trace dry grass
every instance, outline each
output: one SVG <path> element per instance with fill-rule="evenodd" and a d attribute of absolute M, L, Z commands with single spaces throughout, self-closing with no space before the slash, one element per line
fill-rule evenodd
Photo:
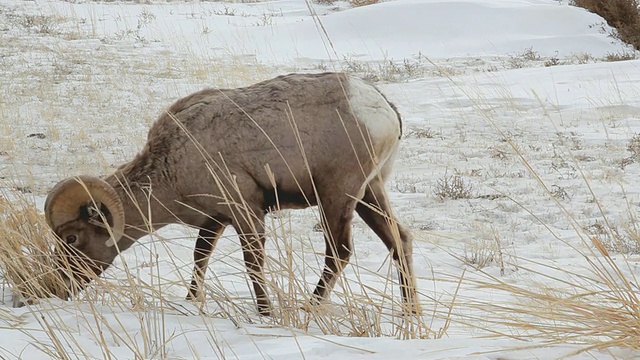
<path fill-rule="evenodd" d="M 610 26 L 614 27 L 617 31 L 611 35 L 633 46 L 636 50 L 640 50 L 640 8 L 637 0 L 572 0 L 570 4 L 584 8 L 603 17 Z"/>
<path fill-rule="evenodd" d="M 608 53 L 604 56 L 602 60 L 606 62 L 626 61 L 630 60 L 634 60 L 638 58 L 638 54 L 635 52 L 631 52 L 621 51 L 623 52 L 612 53 Z"/>
<path fill-rule="evenodd" d="M 320 255 L 322 251 L 300 247 L 302 241 L 290 231 L 290 217 L 271 217 L 268 236 L 277 248 L 270 250 L 266 265 L 269 295 L 275 302 L 273 318 L 256 318 L 253 298 L 239 298 L 223 286 L 228 280 L 210 272 L 204 287 L 208 300 L 196 306 L 197 311 L 186 309 L 165 291 L 168 285 L 175 284 L 186 289 L 189 279 L 170 277 L 160 271 L 158 253 L 164 251 L 172 252 L 169 244 L 173 239 L 158 238 L 146 246 L 145 255 L 151 261 L 135 264 L 121 264 L 126 276 L 120 280 L 93 278 L 93 284 L 77 295 L 71 305 L 82 308 L 80 322 L 95 323 L 102 333 L 95 333 L 96 340 L 107 354 L 110 347 L 103 337 L 118 338 L 141 358 L 166 357 L 166 347 L 177 334 L 164 333 L 166 312 L 180 311 L 190 315 L 223 316 L 236 324 L 262 322 L 330 335 L 367 337 L 388 336 L 400 338 L 425 338 L 443 335 L 431 331 L 421 317 L 405 317 L 401 315 L 403 307 L 397 285 L 392 276 L 395 268 L 391 262 L 387 263 L 388 268 L 380 275 L 352 263 L 341 277 L 332 297 L 340 303 L 336 306 L 325 304 L 307 308 L 310 297 L 307 275 L 314 279 L 317 274 L 306 274 L 308 268 L 321 268 L 319 263 L 309 264 L 307 259 Z M 24 297 L 34 299 L 47 298 L 64 289 L 64 284 L 57 274 L 58 264 L 53 262 L 52 235 L 43 218 L 25 197 L 11 201 L 1 197 L 0 236 L 7 239 L 0 248 L 0 272 L 9 282 L 10 286 Z M 39 307 L 30 307 L 38 316 L 40 324 L 53 345 L 40 344 L 43 352 L 54 358 L 65 359 L 68 348 L 82 348 L 77 339 L 56 330 L 64 326 L 64 320 L 43 301 Z M 143 340 L 123 337 L 123 324 L 113 323 L 104 313 L 106 308 L 117 319 L 124 315 L 117 310 L 124 308 L 134 314 L 140 313 L 139 319 Z M 239 283 L 247 281 L 242 260 L 221 260 L 240 274 Z M 184 265 L 176 257 L 168 258 L 172 272 L 184 273 Z M 367 285 L 360 275 L 373 280 L 378 284 L 374 287 Z M 437 316 L 446 319 L 446 313 Z M 377 288 L 387 289 L 384 293 Z M 131 270 L 137 268 L 137 274 Z"/>
<path fill-rule="evenodd" d="M 508 283 L 499 278 L 485 274 L 487 279 L 474 281 L 480 288 L 493 290 L 512 296 L 513 300 L 507 304 L 497 304 L 478 302 L 472 305 L 487 315 L 483 317 L 486 326 L 508 327 L 510 332 L 495 331 L 499 335 L 518 339 L 537 338 L 554 343 L 576 343 L 585 345 L 580 351 L 618 347 L 638 349 L 640 342 L 640 303 L 634 278 L 627 275 L 623 270 L 626 264 L 618 264 L 601 246 L 602 251 L 599 256 L 588 257 L 591 266 L 589 275 L 572 274 L 561 268 L 552 265 L 520 259 L 520 265 L 522 270 L 540 277 L 540 287 L 526 287 Z M 541 285 L 552 282 L 555 286 Z"/>
<path fill-rule="evenodd" d="M 632 157 L 637 161 L 640 160 L 640 133 L 637 133 L 632 136 L 632 138 L 628 141 L 627 146 L 627 150 L 632 153 Z"/>
<path fill-rule="evenodd" d="M 446 172 L 443 178 L 437 180 L 433 192 L 436 197 L 440 200 L 451 199 L 451 200 L 468 199 L 474 197 L 474 189 L 470 182 L 464 180 L 464 178 L 460 175 L 447 175 Z"/>
<path fill-rule="evenodd" d="M 402 306 L 391 260 L 384 262 L 379 270 L 361 266 L 356 257 L 343 274 L 332 296 L 334 302 L 302 311 L 310 295 L 310 283 L 317 280 L 324 250 L 322 239 L 292 231 L 290 216 L 268 217 L 269 250 L 267 264 L 268 289 L 275 306 L 273 319 L 256 317 L 253 297 L 242 287 L 248 282 L 241 259 L 234 259 L 231 253 L 215 254 L 216 266 L 226 270 L 216 274 L 211 268 L 205 281 L 206 301 L 192 306 L 180 301 L 188 283 L 191 264 L 181 262 L 179 238 L 164 239 L 158 235 L 136 248 L 136 260 L 132 262 L 130 250 L 121 257 L 118 267 L 91 285 L 71 302 L 62 305 L 45 301 L 29 309 L 50 341 L 46 342 L 25 330 L 45 355 L 61 359 L 90 357 L 74 334 L 59 330 L 66 328 L 64 313 L 75 310 L 81 330 L 98 345 L 105 358 L 113 358 L 114 344 L 126 348 L 137 358 L 167 358 L 172 341 L 188 332 L 169 332 L 167 318 L 173 314 L 202 319 L 201 328 L 209 334 L 209 347 L 223 349 L 224 341 L 209 320 L 213 317 L 227 319 L 235 325 L 258 323 L 302 330 L 309 333 L 367 337 L 388 336 L 399 338 L 437 338 L 446 335 L 449 324 L 475 327 L 486 333 L 524 340 L 536 337 L 552 342 L 585 344 L 584 349 L 618 346 L 638 348 L 640 327 L 636 281 L 624 260 L 614 258 L 605 242 L 611 226 L 604 223 L 601 235 L 585 234 L 582 228 L 575 227 L 586 247 L 577 253 L 590 264 L 589 274 L 572 274 L 562 267 L 506 256 L 499 234 L 472 248 L 460 258 L 477 268 L 476 274 L 485 274 L 481 280 L 464 275 L 445 280 L 458 286 L 451 298 L 422 296 L 435 310 L 425 316 L 409 319 L 400 316 Z M 50 296 L 60 286 L 51 257 L 51 234 L 32 201 L 25 196 L 9 199 L 0 197 L 0 271 L 13 289 L 27 297 L 38 298 Z M 195 83 L 210 81 L 225 86 L 243 85 L 260 79 L 262 70 L 233 59 L 219 72 L 211 74 L 210 61 L 164 60 L 160 57 L 139 66 L 163 69 L 163 77 L 175 79 L 185 76 Z M 473 198 L 473 188 L 461 178 L 444 176 L 436 185 L 435 194 L 444 198 Z M 495 265 L 537 278 L 539 286 L 518 285 L 482 271 L 484 265 Z M 505 294 L 514 300 L 510 303 L 483 302 L 457 293 L 461 285 L 476 285 L 483 289 Z M 61 62 L 45 77 L 37 91 L 45 100 L 53 92 L 50 83 L 67 79 L 77 71 Z M 150 96 L 140 113 L 108 113 L 112 118 L 137 119 L 146 112 L 155 114 L 157 97 Z M 390 65 L 376 70 L 379 74 L 404 75 L 414 70 L 404 64 Z M 113 58 L 115 65 L 95 70 L 114 80 L 124 61 Z M 21 134 L 19 138 L 9 134 L 6 138 L 19 143 L 7 149 L 14 158 L 22 158 L 20 142 L 28 133 Z M 562 207 L 563 188 L 551 186 L 546 193 Z M 429 129 L 412 133 L 415 138 L 434 138 L 442 135 Z M 88 103 L 99 103 L 102 94 L 93 90 L 92 97 L 82 99 Z M 86 134 L 73 133 L 70 139 L 79 142 L 91 141 Z M 536 52 L 531 49 L 521 55 L 524 60 L 537 61 Z M 96 161 L 92 159 L 78 170 L 75 163 L 64 164 L 81 173 Z M 127 322 L 138 322 L 138 336 L 131 335 Z M 629 150 L 636 157 L 635 136 L 629 144 Z M 519 146 L 508 152 L 524 159 Z M 191 356 L 197 357 L 199 344 L 192 344 Z M 10 123 L 8 115 L 0 116 L 3 127 Z M 139 144 L 142 138 L 133 136 L 125 141 Z M 50 129 L 55 130 L 58 125 L 51 114 Z M 130 153 L 115 155 L 116 160 L 127 159 Z M 105 170 L 114 159 L 112 155 L 101 169 Z M 220 357 L 233 356 L 219 349 Z M 71 127 L 83 128 L 81 123 L 71 123 Z M 507 145 L 515 145 L 506 134 Z M 139 78 L 137 72 L 124 75 Z M 130 129 L 132 124 L 117 125 Z M 32 191 L 21 185 L 22 191 Z M 53 102 L 48 109 L 55 110 Z M 313 223 L 321 216 L 316 214 Z"/>
<path fill-rule="evenodd" d="M 54 262 L 53 249 L 53 236 L 42 216 L 23 196 L 17 201 L 12 201 L 0 195 L 0 238 L 2 242 L 0 249 L 0 271 L 13 289 L 14 293 L 14 306 L 20 301 L 19 297 L 33 300 L 64 294 L 65 284 L 57 271 L 58 265 Z"/>
<path fill-rule="evenodd" d="M 382 1 L 380 0 L 347 0 L 347 1 L 350 5 L 354 7 L 365 6 L 379 3 Z M 327 5 L 332 5 L 337 1 L 335 0 L 310 0 L 313 2 L 318 4 Z"/>
<path fill-rule="evenodd" d="M 573 273 L 559 266 L 519 257 L 518 269 L 536 279 L 534 287 L 510 283 L 484 272 L 484 280 L 472 280 L 481 288 L 494 290 L 508 295 L 514 299 L 510 304 L 499 304 L 476 302 L 472 306 L 490 315 L 482 328 L 508 326 L 509 333 L 495 330 L 496 334 L 519 339 L 538 338 L 554 343 L 577 343 L 585 345 L 580 351 L 618 347 L 638 349 L 640 342 L 640 299 L 637 295 L 637 280 L 627 258 L 617 259 L 609 252 L 614 247 L 620 251 L 621 238 L 617 230 L 608 220 L 608 216 L 593 193 L 588 181 L 581 172 L 585 187 L 591 193 L 604 221 L 604 225 L 598 226 L 598 234 L 578 226 L 578 222 L 562 204 L 555 188 L 547 186 L 513 141 L 508 139 L 513 149 L 520 157 L 525 167 L 532 173 L 546 193 L 551 196 L 567 218 L 586 250 L 580 250 L 568 243 L 588 264 L 586 273 Z M 566 242 L 552 232 L 558 242 Z"/>
<path fill-rule="evenodd" d="M 520 277 L 530 280 L 514 282 L 480 268 L 495 261 L 497 252 L 491 251 L 484 247 L 474 251 L 463 260 L 478 268 L 477 277 L 466 277 L 467 284 L 473 284 L 482 291 L 490 291 L 494 296 L 510 298 L 510 301 L 492 302 L 475 299 L 462 300 L 468 306 L 477 311 L 463 314 L 455 321 L 489 332 L 496 336 L 528 341 L 538 339 L 550 344 L 581 344 L 580 352 L 605 349 L 614 347 L 640 349 L 640 301 L 633 261 L 626 256 L 614 256 L 612 252 L 632 255 L 637 247 L 637 236 L 627 235 L 623 236 L 607 219 L 606 213 L 597 200 L 595 201 L 605 221 L 585 228 L 579 227 L 578 222 L 564 207 L 551 188 L 546 187 L 529 163 L 523 160 L 525 164 L 534 174 L 546 192 L 562 210 L 580 240 L 582 247 L 578 248 L 561 238 L 550 229 L 550 235 L 556 241 L 569 246 L 576 255 L 586 263 L 584 271 L 576 272 L 553 262 L 533 260 L 529 257 L 501 257 L 502 267 L 516 268 Z M 590 184 L 585 180 L 585 187 L 590 189 Z"/>
<path fill-rule="evenodd" d="M 341 66 L 344 71 L 355 74 L 362 78 L 372 82 L 395 82 L 404 81 L 422 76 L 433 70 L 429 68 L 426 58 L 422 53 L 418 53 L 415 57 L 410 58 L 406 58 L 400 61 L 392 59 L 386 59 L 379 61 L 365 61 L 344 55 Z"/>
<path fill-rule="evenodd" d="M 505 265 L 517 269 L 520 277 L 526 277 L 531 281 L 514 283 L 482 269 L 478 271 L 479 278 L 466 277 L 467 282 L 476 286 L 482 291 L 489 291 L 498 296 L 505 296 L 512 301 L 499 303 L 472 298 L 460 300 L 477 312 L 463 313 L 456 321 L 488 332 L 496 336 L 528 341 L 538 339 L 550 344 L 565 344 L 570 343 L 583 345 L 577 352 L 606 349 L 614 347 L 636 349 L 640 348 L 640 301 L 634 262 L 626 256 L 613 256 L 601 236 L 594 236 L 583 229 L 558 195 L 558 189 L 548 185 L 514 138 L 496 124 L 492 112 L 483 110 L 483 100 L 468 93 L 451 79 L 452 85 L 464 93 L 485 121 L 509 146 L 538 185 L 549 197 L 564 216 L 569 228 L 574 231 L 580 246 L 566 240 L 553 230 L 553 226 L 528 209 L 524 209 L 548 230 L 550 239 L 566 246 L 586 264 L 583 272 L 577 272 L 552 262 L 533 260 L 527 257 L 503 259 Z M 573 151 L 580 149 L 568 148 L 568 154 L 575 165 L 576 176 L 583 181 L 582 186 L 597 208 L 597 215 L 603 220 L 602 231 L 616 243 L 616 228 L 611 222 L 608 213 L 595 194 L 590 181 L 583 171 Z M 631 223 L 627 228 L 636 230 L 638 226 L 630 210 Z M 627 233 L 632 242 L 638 241 L 634 230 Z M 634 152 L 633 138 L 628 147 L 629 151 Z M 625 197 L 621 202 L 629 208 L 629 200 Z"/>

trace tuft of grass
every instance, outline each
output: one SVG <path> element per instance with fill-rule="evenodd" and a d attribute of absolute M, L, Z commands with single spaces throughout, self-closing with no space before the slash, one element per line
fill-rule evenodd
<path fill-rule="evenodd" d="M 632 137 L 627 144 L 627 150 L 632 153 L 632 155 L 635 160 L 640 160 L 640 133 L 635 133 Z"/>
<path fill-rule="evenodd" d="M 443 178 L 437 180 L 433 193 L 441 200 L 450 199 L 454 200 L 463 199 L 469 199 L 474 197 L 474 190 L 472 185 L 464 180 L 462 176 L 456 174 L 449 177 L 446 173 Z"/>
<path fill-rule="evenodd" d="M 582 53 L 576 53 L 570 54 L 567 58 L 567 62 L 570 64 L 586 64 L 590 63 L 595 62 L 596 59 L 590 54 L 585 52 L 580 52 Z"/>
<path fill-rule="evenodd" d="M 437 137 L 441 138 L 442 136 L 442 131 L 440 130 L 434 130 L 430 128 L 414 128 L 410 130 L 409 130 L 407 134 L 407 136 L 412 137 L 414 137 L 418 139 L 432 139 Z"/>
<path fill-rule="evenodd" d="M 621 231 L 618 227 L 608 222 L 597 221 L 583 228 L 591 238 L 592 242 L 600 244 L 609 252 L 621 254 L 640 254 L 640 237 L 633 229 L 625 229 Z"/>
<path fill-rule="evenodd" d="M 631 156 L 626 157 L 619 160 L 618 162 L 621 168 L 623 169 L 627 166 L 632 164 L 640 160 L 640 133 L 636 133 L 627 143 L 627 149 L 631 154 Z"/>
<path fill-rule="evenodd" d="M 451 255 L 455 258 L 467 265 L 477 270 L 481 270 L 491 266 L 497 267 L 501 276 L 509 274 L 518 270 L 517 259 L 515 252 L 505 248 L 504 243 L 499 232 L 495 227 L 478 224 L 477 227 L 478 236 L 465 244 L 462 257 L 452 253 Z"/>
<path fill-rule="evenodd" d="M 638 56 L 635 52 L 631 52 L 623 51 L 621 52 L 613 53 L 609 52 L 603 57 L 603 61 L 608 62 L 614 62 L 621 61 L 634 60 L 638 58 Z"/>
<path fill-rule="evenodd" d="M 497 257 L 497 252 L 493 242 L 481 240 L 465 246 L 464 249 L 463 262 L 467 265 L 477 269 L 481 269 L 496 263 Z"/>
<path fill-rule="evenodd" d="M 534 47 L 530 47 L 518 53 L 511 55 L 509 55 L 508 62 L 510 68 L 515 69 L 523 68 L 528 66 L 532 63 L 541 61 L 541 57 L 539 53 L 532 48 Z"/>
<path fill-rule="evenodd" d="M 382 1 L 380 0 L 347 0 L 347 1 L 351 6 L 356 7 L 365 6 L 379 3 Z M 332 5 L 337 1 L 335 0 L 313 0 L 314 3 L 324 5 Z"/>
<path fill-rule="evenodd" d="M 382 1 L 380 0 L 348 0 L 348 1 L 351 5 L 355 7 L 364 6 L 375 4 L 376 4 Z"/>
<path fill-rule="evenodd" d="M 54 237 L 44 219 L 30 202 L 23 195 L 12 202 L 6 197 L 0 195 L 0 238 L 2 242 L 0 249 L 0 271 L 12 287 L 14 294 L 14 306 L 19 306 L 24 298 L 32 301 L 53 296 L 63 296 L 66 288 L 63 280 L 58 271 L 58 265 L 55 261 L 54 250 L 52 246 Z"/>
<path fill-rule="evenodd" d="M 345 56 L 343 59 L 343 70 L 347 72 L 353 73 L 371 82 L 385 82 L 404 81 L 424 75 L 428 69 L 428 61 L 420 52 L 415 59 L 408 59 L 406 58 L 401 61 L 396 61 L 392 59 L 385 59 L 379 62 L 368 62 Z"/>

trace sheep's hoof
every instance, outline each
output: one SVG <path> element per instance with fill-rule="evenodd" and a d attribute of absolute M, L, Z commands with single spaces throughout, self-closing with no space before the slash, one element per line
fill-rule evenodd
<path fill-rule="evenodd" d="M 196 302 L 204 302 L 205 298 L 204 294 L 200 292 L 194 292 L 193 290 L 189 290 L 185 298 L 186 300 Z"/>
<path fill-rule="evenodd" d="M 418 316 L 422 315 L 422 310 L 420 305 L 419 302 L 415 301 L 410 301 L 412 302 L 405 303 L 403 306 L 403 313 L 407 316 Z"/>
<path fill-rule="evenodd" d="M 267 299 L 258 299 L 257 306 L 257 308 L 259 315 L 263 316 L 270 317 L 272 313 L 272 309 L 270 301 Z"/>
<path fill-rule="evenodd" d="M 308 313 L 310 313 L 317 312 L 321 305 L 323 301 L 322 299 L 316 296 L 315 296 L 305 302 L 305 304 L 300 307 L 300 309 Z"/>
<path fill-rule="evenodd" d="M 261 316 L 271 317 L 271 306 L 258 306 L 258 313 Z"/>

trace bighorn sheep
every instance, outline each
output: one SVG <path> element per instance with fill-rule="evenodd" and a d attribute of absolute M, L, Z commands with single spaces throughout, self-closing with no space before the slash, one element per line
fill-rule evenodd
<path fill-rule="evenodd" d="M 271 308 L 265 289 L 264 265 L 264 215 L 273 208 L 301 208 L 318 205 L 321 209 L 326 245 L 325 267 L 314 292 L 313 302 L 325 300 L 352 252 L 350 229 L 354 210 L 385 244 L 398 264 L 400 284 L 405 305 L 415 301 L 412 268 L 412 241 L 407 230 L 397 224 L 392 214 L 384 184 L 390 173 L 401 135 L 401 119 L 395 107 L 373 86 L 356 77 L 342 73 L 288 74 L 244 88 L 202 90 L 179 100 L 161 115 L 149 131 L 146 145 L 136 157 L 105 178 L 81 176 L 63 180 L 53 188 L 46 199 L 45 214 L 48 223 L 59 239 L 65 260 L 73 258 L 99 275 L 109 266 L 117 255 L 149 232 L 149 222 L 156 229 L 171 223 L 183 223 L 200 229 L 194 252 L 195 267 L 187 298 L 203 297 L 201 285 L 213 247 L 226 226 L 232 225 L 239 235 L 246 267 L 253 285 L 259 313 L 267 316 Z M 87 278 L 76 273 L 67 276 L 69 283 L 85 285 Z"/>

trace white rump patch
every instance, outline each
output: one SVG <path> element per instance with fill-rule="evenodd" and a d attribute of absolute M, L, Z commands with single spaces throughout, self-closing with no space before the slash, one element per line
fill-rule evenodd
<path fill-rule="evenodd" d="M 367 177 L 362 187 L 356 197 L 361 198 L 365 192 L 366 187 L 373 178 L 377 176 L 387 177 L 397 151 L 397 146 L 401 132 L 398 116 L 391 106 L 381 93 L 373 86 L 354 76 L 349 77 L 348 95 L 353 114 L 362 125 L 368 130 L 377 160 L 375 168 Z"/>
<path fill-rule="evenodd" d="M 378 150 L 382 150 L 379 146 L 387 147 L 395 144 L 400 136 L 400 124 L 396 114 L 387 101 L 372 85 L 355 76 L 349 76 L 348 94 L 354 115 L 368 130 L 374 145 Z M 376 154 L 380 156 L 384 156 L 384 154 Z M 386 151 L 392 150 L 390 149 L 383 149 Z"/>

